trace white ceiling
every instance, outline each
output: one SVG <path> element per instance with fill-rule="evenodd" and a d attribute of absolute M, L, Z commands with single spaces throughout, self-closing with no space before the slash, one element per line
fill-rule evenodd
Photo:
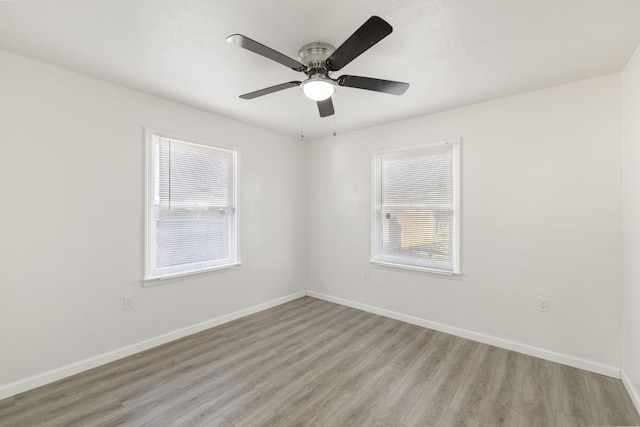
<path fill-rule="evenodd" d="M 640 1 L 634 0 L 274 0 L 45 0 L 41 1 L 0 1 L 0 48 L 297 138 L 303 121 L 305 140 L 330 136 L 335 126 L 338 133 L 579 80 L 621 71 L 640 41 Z M 410 88 L 402 97 L 343 87 L 334 95 L 335 117 L 319 118 L 315 104 L 307 100 L 302 108 L 300 90 L 293 88 L 252 100 L 239 100 L 238 95 L 292 80 L 301 80 L 304 75 L 224 41 L 229 34 L 240 33 L 296 59 L 298 49 L 307 42 L 322 41 L 338 46 L 372 15 L 378 15 L 393 25 L 394 32 L 337 73 L 367 76 L 409 82 Z"/>

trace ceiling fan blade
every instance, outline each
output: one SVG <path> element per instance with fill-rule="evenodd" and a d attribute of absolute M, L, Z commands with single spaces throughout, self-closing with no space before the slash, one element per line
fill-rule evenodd
<path fill-rule="evenodd" d="M 298 86 L 302 83 L 299 81 L 292 81 L 285 83 L 281 84 L 259 90 L 241 95 L 240 94 L 240 98 L 245 99 L 252 99 L 269 94 L 295 86 Z"/>
<path fill-rule="evenodd" d="M 285 55 L 240 34 L 234 34 L 227 37 L 226 40 L 230 43 L 248 50 L 279 63 L 288 67 L 296 71 L 304 71 L 306 67 L 297 61 Z"/>
<path fill-rule="evenodd" d="M 399 82 L 366 77 L 348 75 L 344 75 L 339 77 L 336 81 L 339 86 L 349 87 L 381 92 L 396 95 L 401 95 L 405 93 L 409 86 L 409 83 Z"/>
<path fill-rule="evenodd" d="M 331 97 L 330 97 L 325 100 L 321 101 L 317 101 L 318 109 L 321 117 L 325 117 L 330 116 L 334 114 L 334 109 Z"/>
<path fill-rule="evenodd" d="M 325 64 L 329 71 L 338 71 L 392 32 L 392 26 L 381 18 L 377 16 L 372 16 L 360 27 L 339 47 L 326 59 Z"/>

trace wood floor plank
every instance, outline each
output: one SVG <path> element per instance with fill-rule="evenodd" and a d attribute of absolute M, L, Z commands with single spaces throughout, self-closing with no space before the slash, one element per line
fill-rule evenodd
<path fill-rule="evenodd" d="M 282 393 L 280 398 L 275 400 L 271 403 L 271 407 L 281 414 L 290 414 L 308 405 L 318 397 L 328 392 L 333 392 L 335 384 L 341 384 L 346 388 L 350 385 L 359 382 L 355 378 L 360 376 L 360 383 L 362 383 L 362 378 L 372 375 L 376 367 L 375 362 L 383 360 L 380 358 L 374 358 L 372 354 L 367 354 L 345 351 L 342 355 L 335 358 L 333 363 L 326 365 L 324 369 L 318 370 L 313 374 L 308 376 L 300 386 L 286 389 L 286 394 Z M 373 369 L 367 369 L 367 366 L 373 366 Z"/>
<path fill-rule="evenodd" d="M 22 412 L 9 416 L 4 416 L 0 417 L 0 423 L 3 427 L 16 426 L 24 426 L 41 425 L 52 426 L 75 425 L 83 425 L 84 421 L 89 419 L 96 414 L 108 412 L 121 408 L 121 404 L 118 400 L 111 396 L 95 398 L 66 405 L 64 409 L 58 410 L 54 407 L 48 406 L 45 411 Z"/>
<path fill-rule="evenodd" d="M 556 391 L 556 395 L 558 399 L 558 409 L 563 413 L 570 415 L 576 424 L 586 426 L 595 425 L 595 421 L 592 410 L 587 389 L 586 378 L 579 369 L 558 364 L 554 364 L 554 370 Z"/>
<path fill-rule="evenodd" d="M 314 324 L 307 325 L 299 332 L 294 335 L 282 336 L 279 342 L 275 342 L 271 348 L 275 351 L 286 354 L 296 351 L 299 347 L 314 346 L 316 347 L 324 345 L 339 336 L 346 336 L 346 334 L 342 334 L 339 327 L 352 328 L 356 326 L 360 321 L 361 316 L 355 315 L 349 311 L 344 310 L 336 313 L 329 313 L 328 318 L 322 317 L 314 319 Z"/>
<path fill-rule="evenodd" d="M 253 384 L 267 394 L 273 394 L 278 392 L 308 372 L 310 367 L 323 366 L 334 356 L 340 353 L 342 344 L 339 341 L 335 340 L 326 346 L 317 348 L 312 352 L 304 354 L 300 360 L 284 359 L 282 364 L 276 372 L 272 372 L 268 377 L 261 376 L 261 380 L 254 380 Z"/>
<path fill-rule="evenodd" d="M 386 396 L 402 378 L 403 373 L 391 367 L 385 367 L 367 383 L 365 384 L 359 392 L 354 394 L 350 399 L 333 414 L 327 417 L 325 424 L 329 426 L 362 426 L 370 417 L 372 412 L 380 400 L 384 399 Z"/>
<path fill-rule="evenodd" d="M 487 412 L 494 410 L 495 395 L 497 390 L 495 386 L 497 384 L 496 377 L 503 376 L 502 370 L 505 366 L 504 356 L 506 356 L 503 350 L 485 345 L 481 345 L 477 354 L 477 358 L 469 363 L 467 368 L 468 372 L 462 382 L 450 404 L 450 407 L 468 419 L 479 420 L 488 416 Z"/>
<path fill-rule="evenodd" d="M 104 416 L 122 408 L 122 404 L 118 400 L 109 396 L 105 398 L 95 399 L 78 406 L 71 411 L 67 411 L 62 415 L 49 421 L 44 424 L 48 427 L 56 427 L 60 426 L 71 427 L 82 427 L 86 426 L 95 420 L 98 420 Z"/>
<path fill-rule="evenodd" d="M 393 336 L 397 331 L 397 321 L 390 319 L 381 317 L 376 320 L 374 325 L 368 329 L 367 333 L 360 335 L 359 339 L 355 342 L 350 350 L 355 352 L 370 351 L 377 351 L 375 344 L 381 342 L 386 338 Z"/>
<path fill-rule="evenodd" d="M 220 416 L 212 420 L 209 420 L 202 424 L 191 424 L 194 425 L 202 425 L 208 427 L 234 427 L 227 419 L 222 416 Z"/>
<path fill-rule="evenodd" d="M 272 403 L 276 397 L 272 396 L 268 396 L 263 393 L 261 393 L 250 401 L 243 402 L 224 412 L 224 417 L 230 421 L 235 426 L 247 426 L 262 425 L 267 426 L 276 425 L 280 425 L 286 417 L 272 409 Z"/>
<path fill-rule="evenodd" d="M 18 407 L 10 413 L 5 412 L 0 415 L 6 420 L 17 417 L 22 417 L 23 414 L 28 414 L 29 417 L 54 418 L 59 414 L 63 414 L 67 412 L 73 412 L 77 406 L 79 402 L 92 402 L 92 400 L 98 400 L 104 395 L 110 395 L 109 391 L 113 389 L 112 382 L 117 380 L 118 383 L 123 384 L 129 379 L 125 376 L 104 382 L 97 382 L 94 388 L 89 388 L 85 394 L 73 393 L 58 395 L 52 398 L 50 394 L 46 393 L 41 399 L 34 398 L 34 403 L 27 405 L 22 405 Z M 86 387 L 80 386 L 81 389 Z"/>
<path fill-rule="evenodd" d="M 404 420 L 419 398 L 422 393 L 432 380 L 451 352 L 452 348 L 458 341 L 448 334 L 434 333 L 434 337 L 425 351 L 414 355 L 416 362 L 410 371 L 402 378 L 400 382 L 378 406 L 374 413 L 375 418 L 390 425 L 398 425 Z"/>
<path fill-rule="evenodd" d="M 556 410 L 552 407 L 540 401 L 538 402 L 533 402 L 527 401 L 522 403 L 519 413 L 518 422 L 518 427 L 547 427 L 555 425 L 557 418 Z"/>
<path fill-rule="evenodd" d="M 351 389 L 347 384 L 349 381 L 343 378 L 341 380 L 329 385 L 328 388 L 312 396 L 310 400 L 287 415 L 288 425 L 320 426 L 325 418 L 329 415 L 334 413 L 348 401 L 356 392 Z"/>
<path fill-rule="evenodd" d="M 425 389 L 402 424 L 410 426 L 427 425 L 438 425 L 442 423 L 450 408 L 450 404 L 462 382 L 469 362 L 475 363 L 478 351 L 483 345 L 456 337 L 457 345 L 452 350 L 447 358 L 447 363 L 440 368 L 434 379 Z"/>
<path fill-rule="evenodd" d="M 246 407 L 263 398 L 262 393 L 251 387 L 241 387 L 231 393 L 224 392 L 226 396 L 217 393 L 213 393 L 210 398 L 195 396 L 175 410 L 171 410 L 169 414 L 161 416 L 149 423 L 149 427 L 160 424 L 171 425 L 183 425 L 187 426 L 200 425 L 206 425 L 210 422 L 222 416 L 233 425 L 235 425 L 223 414 L 232 408 L 237 406 Z"/>
<path fill-rule="evenodd" d="M 634 409 L 631 400 L 625 390 L 621 381 L 595 374 L 590 373 L 586 373 L 586 383 L 595 421 L 597 425 L 640 425 L 640 417 Z"/>
<path fill-rule="evenodd" d="M 326 417 L 336 412 L 370 381 L 380 370 L 384 368 L 386 361 L 382 356 L 368 353 L 360 353 L 357 368 L 345 375 L 337 378 L 333 381 L 329 383 L 327 388 L 312 396 L 305 404 L 288 414 L 290 418 L 304 420 L 307 425 L 320 425 Z"/>
<path fill-rule="evenodd" d="M 1 400 L 0 401 L 0 409 L 2 409 L 6 410 L 7 408 L 15 406 L 15 396 L 14 396 Z"/>
<path fill-rule="evenodd" d="M 476 420 L 469 418 L 465 415 L 458 412 L 451 408 L 446 414 L 443 419 L 438 425 L 444 427 L 459 427 L 457 426 L 466 427 L 479 427 L 480 423 Z"/>
<path fill-rule="evenodd" d="M 503 426 L 508 427 L 517 427 L 519 420 L 519 412 L 512 406 L 499 401 L 485 401 L 486 407 L 476 416 L 478 416 L 477 420 L 481 426 L 492 426 L 499 427 Z"/>
<path fill-rule="evenodd" d="M 252 412 L 250 417 L 244 417 L 233 423 L 235 427 L 263 426 L 278 426 L 283 418 L 281 415 L 270 409 L 266 408 L 264 411 L 256 412 Z"/>
<path fill-rule="evenodd" d="M 561 427 L 573 427 L 592 426 L 596 425 L 592 422 L 586 425 L 583 420 L 577 419 L 571 415 L 560 411 L 555 412 L 554 426 Z"/>
<path fill-rule="evenodd" d="M 436 332 L 432 330 L 415 326 L 412 332 L 412 338 L 409 344 L 405 348 L 392 358 L 390 364 L 395 368 L 403 372 L 407 372 L 420 360 L 420 356 L 428 350 L 428 346 L 436 335 Z"/>
<path fill-rule="evenodd" d="M 161 425 L 187 425 L 189 423 L 178 421 L 196 416 L 203 420 L 214 419 L 221 415 L 228 409 L 245 401 L 254 399 L 260 393 L 246 383 L 239 383 L 231 388 L 225 387 L 220 389 L 213 387 L 190 393 L 184 398 L 175 399 L 171 404 L 162 406 L 151 419 L 148 415 L 144 418 L 144 422 L 137 422 L 136 424 L 141 426 L 150 427 Z"/>
<path fill-rule="evenodd" d="M 173 385 L 171 382 L 163 384 L 148 390 L 148 392 L 134 397 L 123 403 L 123 407 L 109 415 L 104 417 L 94 424 L 99 426 L 122 425 L 140 425 L 159 414 L 163 413 L 166 405 L 170 405 L 188 397 L 187 393 L 207 387 L 213 379 L 209 376 L 200 376 L 190 382 L 185 379 L 175 378 Z"/>
<path fill-rule="evenodd" d="M 216 426 L 220 427 L 259 426 L 319 426 L 328 427 L 354 425 L 380 427 L 419 426 L 515 426 L 640 425 L 640 419 L 621 381 L 471 341 L 309 297 L 305 297 L 201 332 L 59 381 L 0 401 L 0 427 L 80 426 L 87 427 L 136 426 Z"/>
<path fill-rule="evenodd" d="M 376 349 L 380 351 L 386 357 L 390 359 L 390 360 L 394 358 L 406 348 L 409 346 L 414 337 L 415 331 L 414 326 L 406 323 L 399 322 L 399 326 L 395 334 L 391 337 L 381 342 Z"/>
<path fill-rule="evenodd" d="M 534 357 L 526 356 L 525 361 L 523 387 L 523 394 L 522 398 L 524 403 L 540 403 L 550 408 L 557 408 L 557 402 L 558 400 L 554 383 L 553 363 L 540 359 Z"/>
<path fill-rule="evenodd" d="M 291 412 L 301 405 L 306 403 L 316 395 L 328 389 L 332 383 L 347 375 L 350 370 L 355 368 L 359 360 L 356 354 L 346 352 L 342 352 L 327 360 L 322 367 L 318 366 L 314 370 L 310 370 L 272 395 L 270 401 L 270 407 L 282 414 L 287 414 Z"/>
<path fill-rule="evenodd" d="M 465 368 L 468 372 L 461 380 L 458 388 L 450 403 L 450 407 L 456 411 L 470 411 L 472 406 L 477 405 L 479 399 L 482 399 L 486 394 L 487 389 L 491 376 L 491 368 L 493 364 L 491 347 L 485 344 L 478 344 L 478 348 L 474 354 L 474 357 L 467 362 Z"/>
<path fill-rule="evenodd" d="M 234 359 L 233 355 L 240 357 L 249 350 L 256 350 L 248 345 L 252 342 L 249 337 L 247 340 L 239 342 L 234 345 L 223 345 L 209 353 L 198 353 L 189 359 L 185 359 L 155 376 L 140 381 L 136 381 L 119 388 L 115 392 L 120 401 L 126 404 L 133 399 L 139 399 L 145 396 L 148 398 L 149 394 L 157 393 L 163 387 L 169 386 L 174 387 L 178 384 L 184 383 L 188 384 L 191 380 L 197 382 L 206 377 L 215 376 L 214 372 L 216 368 L 225 367 L 224 363 L 233 363 Z"/>
<path fill-rule="evenodd" d="M 499 369 L 495 378 L 495 399 L 500 402 L 514 408 L 519 408 L 523 400 L 523 387 L 526 361 L 528 356 L 508 350 L 503 350 L 506 354 L 506 359 L 503 366 Z"/>
<path fill-rule="evenodd" d="M 372 416 L 370 416 L 363 424 L 363 426 L 372 427 L 393 427 L 389 425 L 380 421 Z"/>

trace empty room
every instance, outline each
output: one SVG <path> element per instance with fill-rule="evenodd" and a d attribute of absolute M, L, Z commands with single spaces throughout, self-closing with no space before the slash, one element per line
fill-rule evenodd
<path fill-rule="evenodd" d="M 0 129 L 3 133 L 0 173 L 0 426 L 473 426 L 639 426 L 640 419 L 640 0 L 328 0 L 321 2 L 298 0 L 28 0 L 0 2 Z"/>

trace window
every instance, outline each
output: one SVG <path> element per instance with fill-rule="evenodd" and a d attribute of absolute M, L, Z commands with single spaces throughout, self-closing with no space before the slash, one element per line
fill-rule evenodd
<path fill-rule="evenodd" d="M 372 262 L 385 265 L 452 274 L 459 273 L 459 195 L 460 139 L 453 139 L 430 145 L 401 150 L 381 152 L 374 155 L 374 194 L 372 254 Z"/>
<path fill-rule="evenodd" d="M 146 280 L 203 271 L 237 264 L 236 245 L 236 151 L 186 142 L 148 131 L 147 140 L 148 148 L 147 171 L 148 188 L 147 193 Z"/>

